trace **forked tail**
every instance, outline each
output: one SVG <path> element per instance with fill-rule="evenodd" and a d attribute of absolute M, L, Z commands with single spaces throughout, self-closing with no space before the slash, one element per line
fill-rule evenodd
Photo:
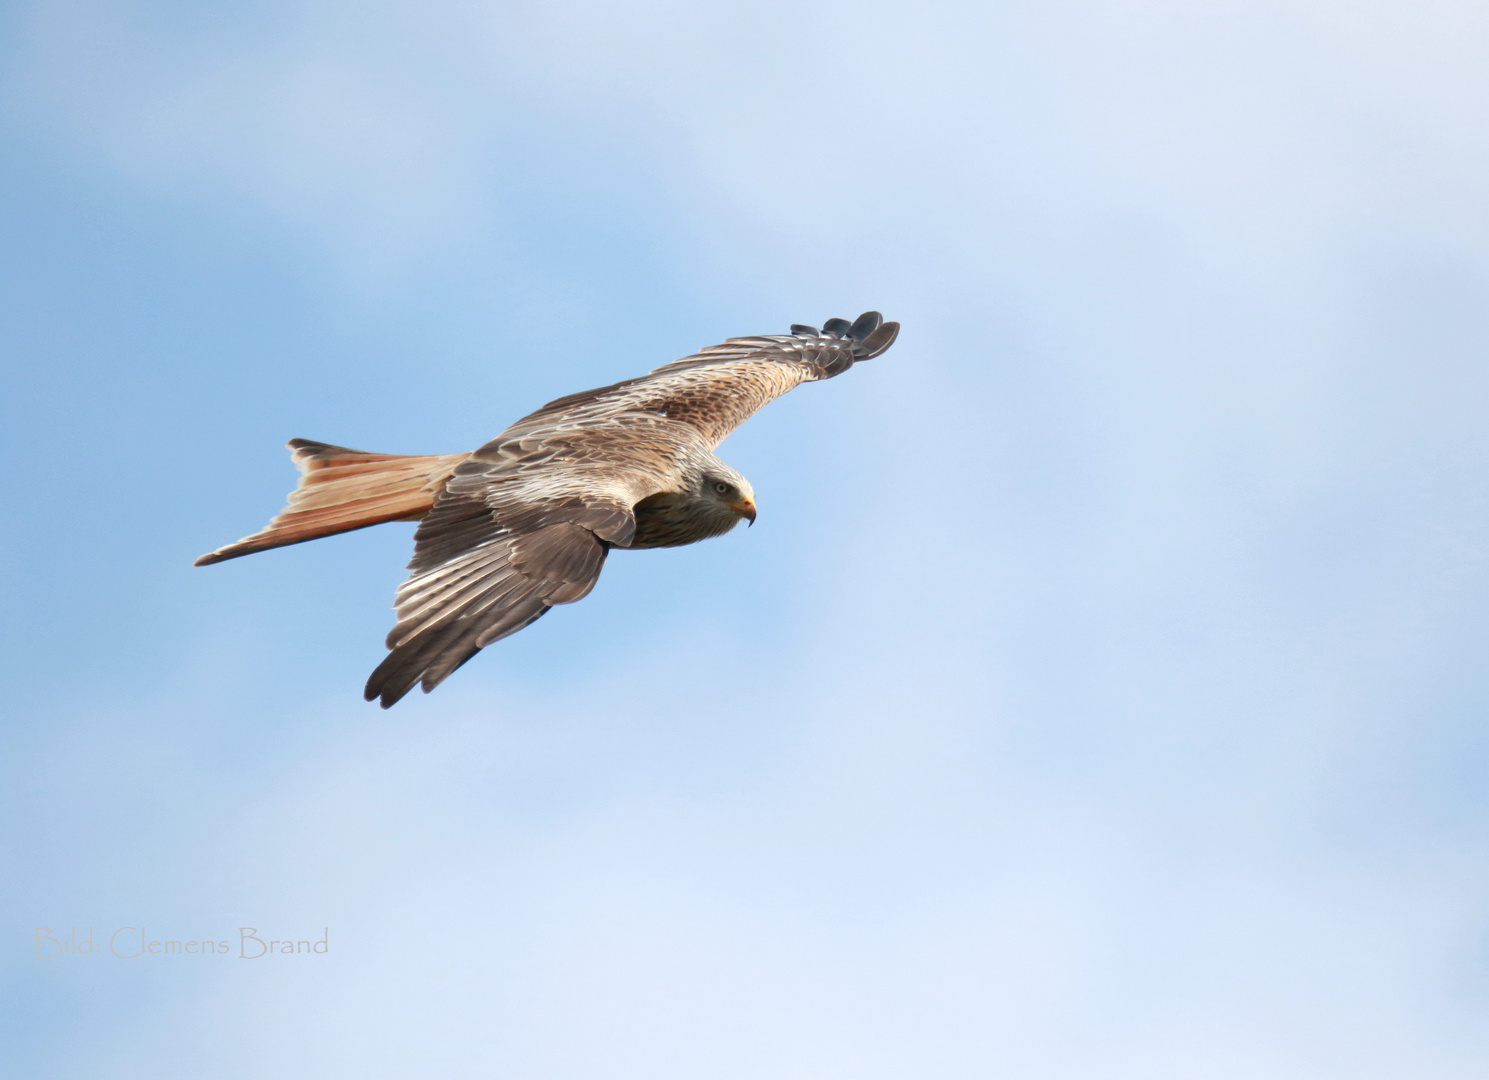
<path fill-rule="evenodd" d="M 455 466 L 469 454 L 413 456 L 373 454 L 299 438 L 288 441 L 292 458 L 303 474 L 296 489 L 288 497 L 288 506 L 261 531 L 196 559 L 194 566 L 207 565 L 275 547 L 294 544 L 390 521 L 420 519 L 427 513 Z"/>

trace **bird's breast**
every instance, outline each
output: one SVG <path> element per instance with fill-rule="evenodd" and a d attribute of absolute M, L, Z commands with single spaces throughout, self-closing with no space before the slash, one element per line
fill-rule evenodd
<path fill-rule="evenodd" d="M 637 528 L 628 548 L 635 549 L 678 546 L 689 544 L 723 534 L 733 528 L 739 519 L 732 511 L 720 506 L 689 502 L 674 493 L 661 493 L 642 501 L 633 508 Z"/>

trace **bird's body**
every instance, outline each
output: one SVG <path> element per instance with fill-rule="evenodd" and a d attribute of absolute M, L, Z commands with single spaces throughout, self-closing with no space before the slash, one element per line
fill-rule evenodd
<path fill-rule="evenodd" d="M 524 418 L 473 453 L 417 457 L 371 454 L 296 438 L 289 445 L 304 474 L 285 511 L 263 531 L 197 559 L 198 566 L 392 520 L 420 520 L 410 575 L 396 594 L 397 623 L 387 638 L 390 653 L 369 679 L 365 695 L 389 707 L 421 681 L 426 693 L 487 644 L 524 628 L 553 606 L 581 599 L 594 586 L 609 550 L 677 546 L 720 535 L 756 513 L 749 481 L 715 456 L 713 447 L 760 406 L 805 381 L 829 378 L 891 346 L 899 328 L 871 311 L 854 322 L 832 319 L 822 329 L 794 325 L 791 335 L 736 338 L 633 379 L 556 400 Z"/>

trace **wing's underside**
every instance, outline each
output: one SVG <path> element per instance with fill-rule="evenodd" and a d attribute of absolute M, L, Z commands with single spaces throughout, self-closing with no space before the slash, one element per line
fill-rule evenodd
<path fill-rule="evenodd" d="M 458 482 L 445 492 L 418 529 L 410 575 L 395 595 L 398 622 L 386 638 L 390 653 L 368 679 L 364 695 L 390 707 L 418 683 L 428 693 L 480 649 L 531 624 L 556 605 L 578 601 L 594 587 L 611 545 L 597 533 L 611 534 L 627 522 L 630 514 L 618 507 L 587 506 L 572 499 L 539 506 L 493 508 L 477 492 L 467 493 Z"/>

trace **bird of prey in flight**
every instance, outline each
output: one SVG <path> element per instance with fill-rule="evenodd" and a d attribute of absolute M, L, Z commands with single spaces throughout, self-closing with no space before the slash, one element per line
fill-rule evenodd
<path fill-rule="evenodd" d="M 831 319 L 820 329 L 794 324 L 789 335 L 733 338 L 636 378 L 554 400 L 471 453 L 423 456 L 373 454 L 298 438 L 288 444 L 303 475 L 284 510 L 262 531 L 196 559 L 197 566 L 391 521 L 419 520 L 409 576 L 395 594 L 397 621 L 386 641 L 390 653 L 369 677 L 364 696 L 389 708 L 420 682 L 426 694 L 484 647 L 529 625 L 555 605 L 576 602 L 591 591 L 610 550 L 678 546 L 720 535 L 757 514 L 751 484 L 712 452 L 725 436 L 770 400 L 805 382 L 831 378 L 891 347 L 899 325 L 869 311 L 854 321 Z"/>

